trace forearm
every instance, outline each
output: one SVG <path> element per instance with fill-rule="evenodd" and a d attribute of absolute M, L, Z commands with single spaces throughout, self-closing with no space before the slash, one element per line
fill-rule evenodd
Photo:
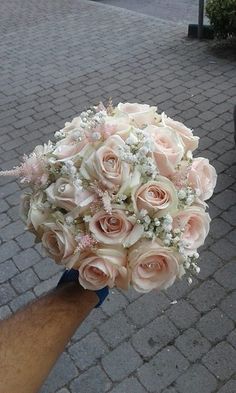
<path fill-rule="evenodd" d="M 33 393 L 38 391 L 42 383 L 49 373 L 55 362 L 78 327 L 98 302 L 98 298 L 95 292 L 82 290 L 77 283 L 68 283 L 50 293 L 44 297 L 29 305 L 24 309 L 20 311 L 8 320 L 1 322 L 0 327 L 0 392 L 9 393 Z"/>

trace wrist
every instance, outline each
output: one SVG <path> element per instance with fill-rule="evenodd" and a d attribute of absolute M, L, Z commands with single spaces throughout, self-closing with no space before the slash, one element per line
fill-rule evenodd
<path fill-rule="evenodd" d="M 86 303 L 90 305 L 92 309 L 93 308 L 96 307 L 99 301 L 99 297 L 97 296 L 96 292 L 89 290 L 84 289 L 78 282 L 73 281 L 69 282 L 63 282 L 54 290 L 62 297 L 64 302 L 73 303 L 77 306 L 82 303 Z"/>
<path fill-rule="evenodd" d="M 109 290 L 107 286 L 101 289 L 93 291 L 91 290 L 87 290 L 82 287 L 79 281 L 79 271 L 76 269 L 71 268 L 73 269 L 66 269 L 64 272 L 57 285 L 57 287 L 60 287 L 66 283 L 73 282 L 82 290 L 85 291 L 92 293 L 95 293 L 98 300 L 98 301 L 95 306 L 95 308 L 98 308 L 103 302 L 107 296 L 109 292 Z"/>

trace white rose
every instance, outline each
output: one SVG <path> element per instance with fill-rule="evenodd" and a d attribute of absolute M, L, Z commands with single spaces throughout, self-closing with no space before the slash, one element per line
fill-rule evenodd
<path fill-rule="evenodd" d="M 131 279 L 131 285 L 139 292 L 148 292 L 154 289 L 166 289 L 173 284 L 176 278 L 180 273 L 180 268 L 178 256 L 173 250 L 163 246 L 157 241 L 141 240 L 137 246 L 136 244 L 129 249 L 128 256 L 128 263 Z"/>
<path fill-rule="evenodd" d="M 146 104 L 130 103 L 119 103 L 117 107 L 118 112 L 122 113 L 123 114 L 127 114 L 134 125 L 138 127 L 141 127 L 145 125 L 154 124 L 158 121 L 160 117 L 157 113 L 157 109 L 156 107 L 152 107 Z"/>
<path fill-rule="evenodd" d="M 187 253 L 193 253 L 199 247 L 203 245 L 206 238 L 209 232 L 210 218 L 209 214 L 204 211 L 205 210 L 198 206 L 191 206 L 179 212 L 174 216 L 173 221 L 173 229 L 180 229 L 182 232 L 181 239 L 183 242 L 183 246 Z"/>
<path fill-rule="evenodd" d="M 150 125 L 146 129 L 147 135 L 151 135 L 153 142 L 153 155 L 161 175 L 166 176 L 170 176 L 175 172 L 175 168 L 180 162 L 183 157 L 184 153 L 184 147 L 180 137 L 174 131 L 167 127 L 159 127 Z"/>
<path fill-rule="evenodd" d="M 198 146 L 199 141 L 199 137 L 193 135 L 193 134 L 192 130 L 188 128 L 182 123 L 174 120 L 168 117 L 163 113 L 162 114 L 162 123 L 163 125 L 172 129 L 181 137 L 183 144 L 185 148 L 185 152 L 189 151 L 194 151 Z"/>

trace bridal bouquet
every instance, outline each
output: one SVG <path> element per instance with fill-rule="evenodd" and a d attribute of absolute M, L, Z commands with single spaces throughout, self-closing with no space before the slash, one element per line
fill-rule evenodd
<path fill-rule="evenodd" d="M 199 138 L 193 135 L 192 131 L 181 123 L 173 120 L 163 113 L 159 115 L 156 107 L 142 104 L 120 103 L 115 109 L 110 102 L 106 108 L 101 104 L 82 113 L 63 128 L 55 133 L 55 141 L 36 147 L 29 157 L 25 156 L 22 164 L 11 171 L 5 171 L 0 174 L 18 176 L 32 191 L 24 193 L 21 203 L 21 212 L 28 229 L 35 234 L 37 241 L 41 242 L 46 252 L 56 263 L 79 270 L 79 281 L 84 288 L 96 290 L 106 286 L 126 289 L 130 285 L 140 292 L 148 292 L 153 289 L 165 289 L 173 284 L 176 278 L 187 274 L 190 283 L 191 276 L 200 270 L 197 264 L 197 249 L 202 246 L 209 231 L 210 218 L 206 210 L 206 200 L 210 198 L 216 184 L 216 172 L 207 159 L 201 157 L 193 158 L 193 152 L 198 146 Z"/>

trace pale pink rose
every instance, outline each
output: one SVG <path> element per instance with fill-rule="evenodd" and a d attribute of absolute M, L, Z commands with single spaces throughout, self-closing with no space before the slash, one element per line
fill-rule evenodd
<path fill-rule="evenodd" d="M 197 197 L 203 201 L 208 200 L 212 196 L 214 189 L 216 185 L 217 178 L 217 174 L 215 168 L 209 164 L 209 160 L 205 158 L 200 157 L 193 159 L 192 165 L 190 170 L 188 173 L 188 180 L 190 187 L 196 190 Z"/>
<path fill-rule="evenodd" d="M 193 135 L 193 134 L 192 130 L 188 128 L 182 123 L 174 120 L 168 117 L 163 113 L 162 114 L 162 123 L 163 125 L 172 129 L 181 137 L 185 150 L 185 152 L 189 151 L 194 151 L 198 146 L 199 141 L 199 137 Z"/>
<path fill-rule="evenodd" d="M 146 129 L 147 134 L 152 136 L 153 142 L 153 155 L 160 173 L 160 174 L 164 176 L 168 176 L 174 173 L 176 167 L 180 162 L 183 157 L 184 153 L 184 147 L 180 137 L 172 130 L 166 127 L 148 126 Z"/>
<path fill-rule="evenodd" d="M 147 210 L 150 216 L 161 217 L 168 213 L 171 214 L 175 212 L 177 208 L 178 200 L 176 189 L 170 180 L 162 176 L 158 176 L 158 178 L 154 181 L 150 181 L 140 187 L 133 193 L 132 197 L 135 209 L 139 211 L 143 209 Z"/>
<path fill-rule="evenodd" d="M 74 236 L 70 230 L 66 225 L 59 222 L 50 222 L 44 222 L 43 228 L 44 232 L 42 236 L 42 244 L 44 248 L 48 255 L 54 259 L 56 263 L 61 264 L 67 265 L 72 257 L 75 250 L 77 244 L 74 238 Z"/>
<path fill-rule="evenodd" d="M 166 289 L 172 285 L 179 274 L 180 270 L 179 262 L 177 254 L 169 248 L 163 246 L 157 241 L 142 240 L 139 244 L 131 247 L 128 253 L 128 266 L 131 278 L 131 285 L 139 292 L 148 292 L 154 289 Z"/>
<path fill-rule="evenodd" d="M 81 123 L 81 119 L 79 115 L 78 117 L 75 117 L 71 122 L 67 122 L 65 123 L 65 127 L 60 131 L 62 131 L 66 134 L 68 134 L 80 128 Z"/>
<path fill-rule="evenodd" d="M 89 228 L 98 242 L 111 245 L 122 244 L 128 246 L 130 246 L 140 239 L 143 231 L 142 226 L 131 222 L 123 210 L 113 209 L 110 214 L 105 211 L 100 211 L 94 215 L 89 223 Z"/>
<path fill-rule="evenodd" d="M 57 143 L 56 147 L 53 152 L 53 155 L 56 156 L 57 161 L 60 161 L 75 160 L 78 156 L 83 150 L 86 146 L 88 142 L 87 138 L 83 138 L 83 140 L 79 142 L 74 140 L 70 136 L 68 137 L 63 139 L 59 142 Z"/>
<path fill-rule="evenodd" d="M 119 103 L 117 107 L 118 113 L 127 114 L 129 117 L 131 121 L 135 126 L 140 127 L 151 124 L 153 124 L 159 119 L 159 115 L 156 113 L 157 109 L 156 107 L 152 107 L 146 104 L 130 103 Z"/>
<path fill-rule="evenodd" d="M 27 228 L 36 234 L 40 235 L 41 232 L 40 227 L 47 219 L 51 211 L 45 204 L 46 199 L 45 195 L 42 191 L 39 191 L 34 194 L 23 194 L 21 198 L 20 207 L 20 213 L 23 220 L 27 226 Z"/>
<path fill-rule="evenodd" d="M 112 287 L 116 286 L 119 288 L 127 289 L 128 285 L 127 262 L 127 253 L 122 246 L 112 246 L 100 245 L 100 247 L 92 252 L 83 254 L 83 253 L 79 256 L 77 261 L 72 267 L 79 270 L 79 282 L 85 289 L 96 290 L 100 289 L 106 286 Z"/>
<path fill-rule="evenodd" d="M 45 191 L 47 195 L 49 202 L 68 211 L 70 211 L 76 208 L 84 208 L 88 209 L 94 201 L 95 196 L 90 192 L 81 188 L 76 186 L 76 183 L 73 183 L 70 179 L 61 177 L 56 180 L 56 182 L 51 184 Z"/>
<path fill-rule="evenodd" d="M 182 232 L 181 239 L 183 242 L 183 246 L 187 253 L 195 252 L 197 248 L 203 245 L 206 238 L 209 232 L 210 218 L 209 214 L 204 211 L 205 210 L 198 206 L 191 206 L 181 211 L 175 216 L 173 218 L 173 229 L 180 229 Z"/>
<path fill-rule="evenodd" d="M 104 123 L 98 125 L 96 129 L 93 130 L 99 132 L 101 135 L 103 140 L 107 139 L 110 135 L 116 134 L 120 136 L 121 136 L 123 140 L 128 133 L 130 128 L 130 120 L 128 116 L 129 115 L 121 114 L 117 114 L 119 115 L 110 116 L 106 116 L 104 119 Z"/>
<path fill-rule="evenodd" d="M 85 179 L 92 181 L 97 180 L 100 186 L 110 190 L 115 190 L 119 189 L 122 184 L 130 177 L 131 173 L 131 169 L 129 164 L 121 160 L 119 148 L 124 147 L 125 143 L 119 135 L 115 135 L 110 137 L 96 150 L 88 157 L 83 160 L 81 165 L 80 172 Z"/>

